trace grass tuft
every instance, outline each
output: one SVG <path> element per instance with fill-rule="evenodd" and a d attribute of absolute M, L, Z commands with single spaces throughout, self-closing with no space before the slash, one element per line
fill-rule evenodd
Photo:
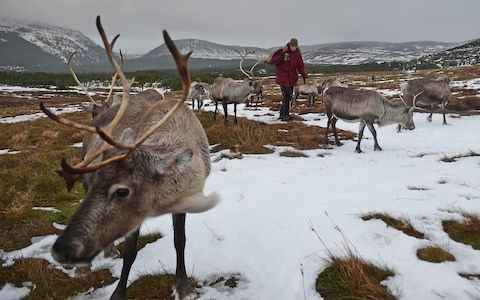
<path fill-rule="evenodd" d="M 144 236 L 139 236 L 137 246 L 137 251 L 138 251 L 147 245 L 147 244 L 152 243 L 163 237 L 160 233 L 151 233 L 153 234 L 142 235 Z M 124 241 L 119 244 L 116 247 L 120 253 L 121 258 L 122 257 L 124 256 L 125 248 L 125 243 Z"/>
<path fill-rule="evenodd" d="M 302 152 L 294 150 L 287 150 L 280 152 L 280 154 L 279 155 L 283 157 L 308 157 L 308 155 L 307 155 Z"/>
<path fill-rule="evenodd" d="M 330 262 L 326 269 L 318 275 L 316 282 L 316 289 L 324 299 L 328 300 L 333 299 L 380 299 L 385 300 L 397 298 L 391 294 L 386 287 L 379 284 L 387 278 L 394 275 L 393 271 L 388 269 L 382 269 L 371 264 L 365 262 L 351 252 L 344 258 L 334 257 L 330 257 Z"/>
<path fill-rule="evenodd" d="M 417 250 L 417 257 L 422 260 L 434 263 L 439 263 L 447 261 L 454 261 L 456 260 L 454 256 L 450 253 L 438 247 L 434 246 L 426 246 L 428 247 L 421 248 Z"/>
<path fill-rule="evenodd" d="M 46 260 L 35 258 L 25 258 L 17 260 L 11 267 L 2 267 L 0 264 L 0 287 L 6 283 L 10 283 L 20 288 L 24 282 L 31 282 L 35 287 L 25 299 L 67 299 L 81 293 L 86 292 L 91 288 L 99 288 L 111 284 L 115 281 L 108 270 L 101 270 L 94 272 L 90 272 L 82 276 L 72 278 L 48 263 Z"/>
<path fill-rule="evenodd" d="M 129 299 L 163 299 L 167 300 L 171 299 L 172 289 L 174 282 L 175 276 L 172 274 L 150 274 L 152 275 L 147 275 L 140 278 L 128 286 L 127 295 Z M 198 287 L 198 284 L 193 278 L 189 278 L 190 283 L 194 288 Z"/>
<path fill-rule="evenodd" d="M 387 214 L 377 213 L 373 213 L 375 214 L 369 214 L 362 217 L 362 220 L 367 221 L 373 219 L 377 219 L 381 220 L 389 226 L 401 231 L 406 234 L 413 237 L 422 239 L 424 238 L 424 234 L 414 229 L 410 221 L 408 220 L 402 220 L 396 219 Z"/>
<path fill-rule="evenodd" d="M 447 162 L 455 162 L 459 159 L 461 158 L 472 157 L 476 157 L 480 156 L 480 153 L 474 152 L 475 151 L 471 151 L 467 153 L 454 156 L 444 156 L 444 157 L 440 159 L 440 161 Z"/>
<path fill-rule="evenodd" d="M 476 250 L 480 250 L 480 219 L 479 215 L 466 213 L 463 213 L 465 220 L 464 222 L 459 222 L 452 220 L 444 220 L 442 223 L 444 231 L 448 234 L 450 238 L 458 242 L 470 245 Z"/>

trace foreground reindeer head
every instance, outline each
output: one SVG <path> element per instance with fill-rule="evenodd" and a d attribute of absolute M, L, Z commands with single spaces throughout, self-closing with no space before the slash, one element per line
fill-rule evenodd
<path fill-rule="evenodd" d="M 165 42 L 175 59 L 183 84 L 183 98 L 171 107 L 144 131 L 136 133 L 132 128 L 144 112 L 141 107 L 129 106 L 129 93 L 133 81 L 126 78 L 120 65 L 113 56 L 113 47 L 118 35 L 110 43 L 97 16 L 97 27 L 102 37 L 108 57 L 122 82 L 123 92 L 121 104 L 110 108 L 97 117 L 96 127 L 76 123 L 55 115 L 40 104 L 42 111 L 59 123 L 87 131 L 87 135 L 83 147 L 86 148 L 84 160 L 75 166 L 71 166 L 62 159 L 62 170 L 57 172 L 65 179 L 69 189 L 73 186 L 74 182 L 84 176 L 85 198 L 65 229 L 52 247 L 52 256 L 61 263 L 87 263 L 106 246 L 118 238 L 137 228 L 145 218 L 159 213 L 172 212 L 172 202 L 177 201 L 179 191 L 189 190 L 193 179 L 179 180 L 179 175 L 191 163 L 193 152 L 191 148 L 181 146 L 172 150 L 166 148 L 160 141 L 152 145 L 142 145 L 156 130 L 163 126 L 168 126 L 167 122 L 178 109 L 189 111 L 182 105 L 187 98 L 190 81 L 187 69 L 187 61 L 190 54 L 184 55 L 180 54 L 166 31 L 163 31 Z M 102 121 L 102 117 L 109 114 L 111 123 Z M 202 185 L 206 175 L 204 170 L 199 179 Z M 212 202 L 206 206 L 197 209 L 205 211 Z M 163 130 L 170 132 L 171 128 Z"/>

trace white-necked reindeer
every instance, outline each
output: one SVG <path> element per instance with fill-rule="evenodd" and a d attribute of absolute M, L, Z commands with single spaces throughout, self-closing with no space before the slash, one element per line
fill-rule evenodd
<path fill-rule="evenodd" d="M 55 115 L 41 104 L 41 108 L 49 117 L 62 124 L 86 131 L 83 142 L 82 161 L 73 167 L 62 159 L 60 174 L 65 180 L 69 189 L 77 180 L 83 178 L 85 198 L 52 248 L 52 256 L 61 263 L 88 263 L 104 248 L 120 237 L 125 236 L 126 245 L 120 281 L 110 299 L 127 299 L 126 287 L 129 272 L 137 253 L 136 249 L 140 226 L 146 218 L 167 213 L 173 213 L 174 242 L 177 253 L 177 265 L 174 292 L 177 299 L 191 299 L 195 294 L 187 279 L 184 259 L 185 237 L 185 220 L 187 212 L 199 212 L 207 210 L 214 206 L 218 200 L 217 195 L 203 196 L 204 182 L 210 171 L 209 145 L 203 128 L 193 112 L 184 105 L 190 84 L 187 61 L 191 53 L 181 55 L 167 33 L 163 32 L 165 42 L 176 62 L 183 84 L 183 95 L 181 100 L 152 101 L 137 96 L 135 101 L 130 101 L 130 91 L 133 81 L 126 78 L 120 65 L 113 56 L 113 47 L 118 35 L 110 43 L 100 23 L 100 17 L 97 17 L 97 26 L 106 49 L 108 57 L 122 83 L 123 90 L 121 103 L 107 108 L 94 117 L 92 125 L 83 125 Z"/>
<path fill-rule="evenodd" d="M 367 126 L 374 138 L 374 150 L 378 152 L 382 150 L 377 141 L 377 136 L 374 124 L 381 126 L 397 123 L 402 125 L 406 129 L 413 130 L 415 127 L 413 120 L 413 110 L 415 105 L 415 101 L 419 94 L 415 95 L 412 107 L 403 106 L 399 107 L 393 105 L 382 95 L 376 91 L 366 90 L 358 90 L 337 86 L 333 86 L 324 91 L 324 101 L 326 113 L 328 118 L 325 136 L 325 144 L 328 145 L 328 135 L 330 124 L 333 130 L 336 145 L 341 145 L 337 135 L 336 123 L 338 119 L 348 122 L 360 122 L 357 145 L 355 151 L 361 153 L 362 151 L 360 146 L 365 126 Z"/>

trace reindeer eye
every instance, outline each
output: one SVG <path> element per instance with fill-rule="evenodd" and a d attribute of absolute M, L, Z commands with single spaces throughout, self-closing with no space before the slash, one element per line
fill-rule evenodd
<path fill-rule="evenodd" d="M 124 188 L 120 188 L 115 191 L 115 196 L 118 197 L 123 198 L 128 196 L 130 192 L 128 189 Z"/>

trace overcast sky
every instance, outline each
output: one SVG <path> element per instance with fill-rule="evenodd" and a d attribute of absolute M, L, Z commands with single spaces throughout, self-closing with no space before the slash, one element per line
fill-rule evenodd
<path fill-rule="evenodd" d="M 167 29 L 173 39 L 188 38 L 202 39 L 221 44 L 247 46 L 270 47 L 283 45 L 293 36 L 298 38 L 300 45 L 344 41 L 358 41 L 362 40 L 399 42 L 424 40 L 450 42 L 459 42 L 480 37 L 480 0 L 301 0 L 135 0 L 82 0 L 0 0 L 0 16 L 50 24 L 79 30 L 100 44 L 100 40 L 95 26 L 95 17 L 101 14 L 103 26 L 110 37 L 120 32 L 121 36 L 117 44 L 127 54 L 143 54 L 163 43 L 161 31 Z"/>

